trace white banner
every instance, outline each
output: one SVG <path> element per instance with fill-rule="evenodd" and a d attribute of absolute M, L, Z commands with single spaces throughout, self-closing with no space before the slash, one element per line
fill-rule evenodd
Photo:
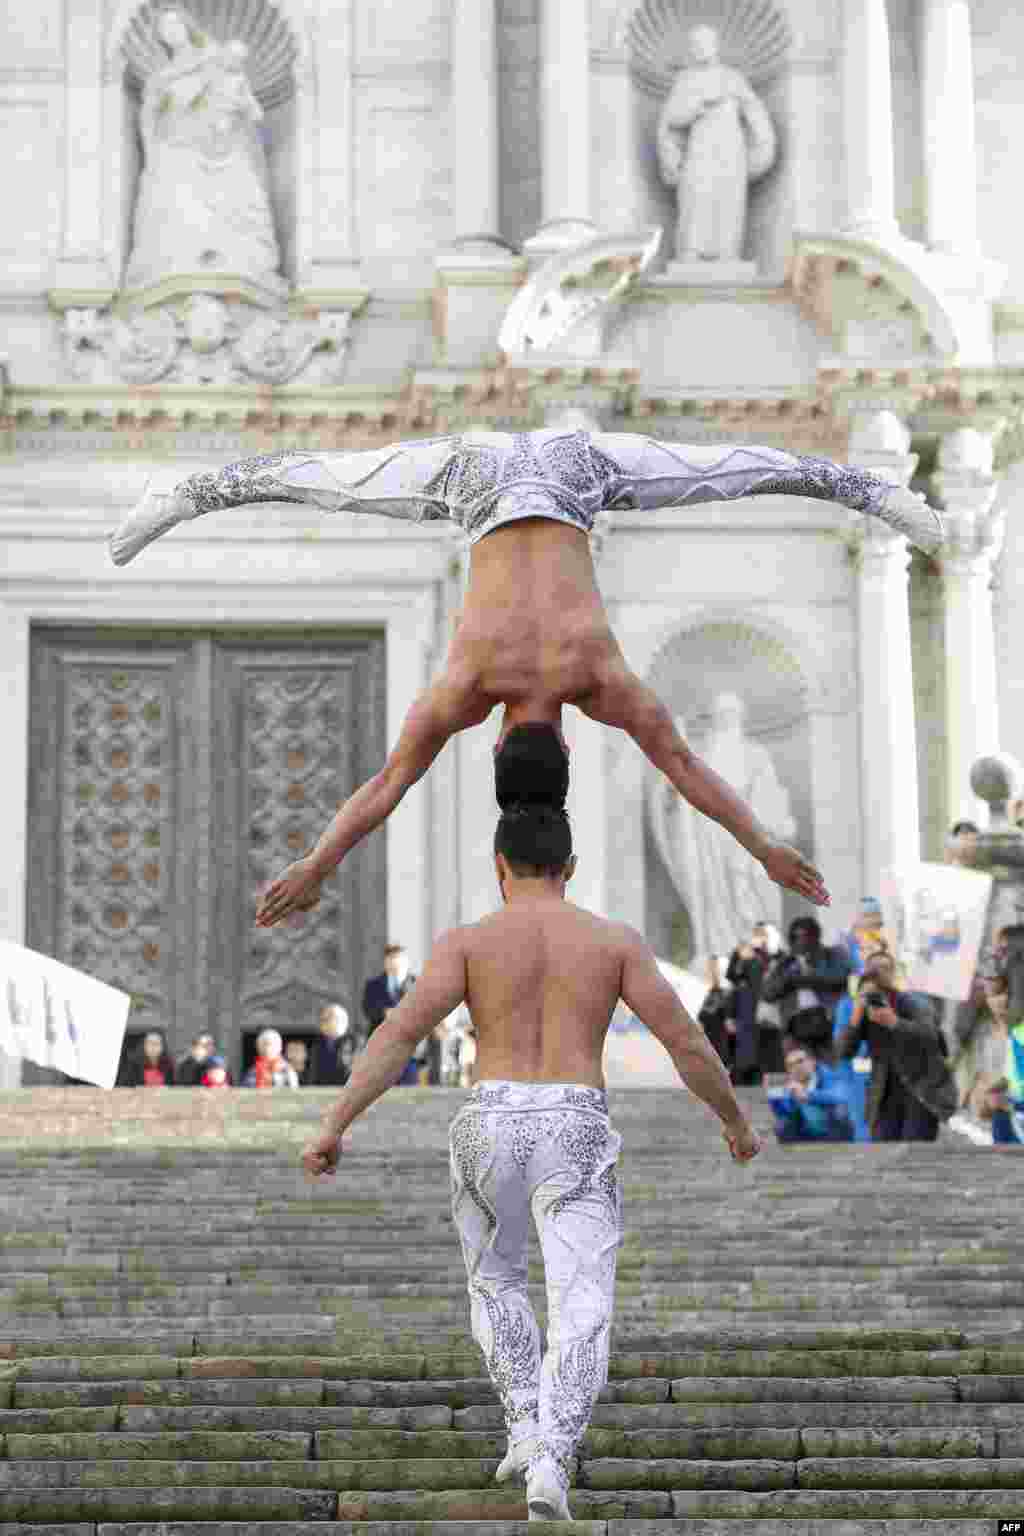
<path fill-rule="evenodd" d="M 884 929 L 906 975 L 911 990 L 963 1002 L 968 998 L 978 962 L 992 884 L 992 875 L 952 865 L 922 862 L 882 871 L 879 891 L 884 917 Z"/>
<path fill-rule="evenodd" d="M 130 995 L 30 949 L 0 939 L 0 1050 L 15 1058 L 24 1058 L 108 1089 L 114 1088 L 131 1000 Z"/>

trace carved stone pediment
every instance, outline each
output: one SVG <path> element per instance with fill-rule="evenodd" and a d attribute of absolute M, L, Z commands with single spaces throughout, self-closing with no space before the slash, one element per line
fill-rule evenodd
<path fill-rule="evenodd" d="M 845 237 L 798 235 L 794 239 L 794 253 L 790 281 L 797 303 L 821 334 L 830 340 L 837 354 L 846 359 L 871 362 L 931 362 L 954 359 L 960 351 L 960 340 L 954 315 L 917 260 L 917 248 L 907 241 L 905 250 L 895 252 L 872 243 Z"/>
<path fill-rule="evenodd" d="M 346 308 L 318 308 L 297 316 L 281 303 L 258 302 L 245 282 L 226 282 L 211 288 L 165 282 L 142 303 L 137 294 L 105 308 L 67 308 L 63 314 L 62 335 L 66 368 L 75 382 L 93 384 L 176 385 L 216 387 L 297 383 L 320 386 L 337 385 L 344 373 L 352 311 Z"/>
<path fill-rule="evenodd" d="M 534 355 L 599 356 L 605 341 L 604 324 L 611 304 L 648 268 L 659 247 L 663 230 L 657 226 L 640 231 L 589 239 L 551 256 L 533 272 L 509 307 L 499 332 L 498 347 L 510 359 L 524 360 Z"/>

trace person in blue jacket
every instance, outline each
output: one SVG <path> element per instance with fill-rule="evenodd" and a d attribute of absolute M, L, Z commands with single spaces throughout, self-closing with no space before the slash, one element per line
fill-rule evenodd
<path fill-rule="evenodd" d="M 1008 1093 L 1009 1081 L 1004 1077 L 992 1084 L 986 1094 L 986 1118 L 991 1118 L 993 1144 L 1024 1145 L 1024 1101 L 1010 1098 Z"/>
<path fill-rule="evenodd" d="M 777 1139 L 781 1142 L 804 1140 L 849 1141 L 854 1140 L 854 1129 L 843 1086 L 838 1082 L 834 1070 L 816 1060 L 808 1048 L 789 1038 L 785 1045 L 784 1062 L 787 1078 L 784 1087 L 768 1091 L 768 1098 L 773 1114 Z"/>

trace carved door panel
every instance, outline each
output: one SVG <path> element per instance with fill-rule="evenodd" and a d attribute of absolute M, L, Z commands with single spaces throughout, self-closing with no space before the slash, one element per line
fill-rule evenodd
<path fill-rule="evenodd" d="M 358 1020 L 362 983 L 379 965 L 386 911 L 384 828 L 365 840 L 324 888 L 320 906 L 270 931 L 252 925 L 258 890 L 314 841 L 341 801 L 379 766 L 385 751 L 384 642 L 377 634 L 38 629 L 33 634 L 29 841 L 28 944 L 133 994 L 129 1031 L 161 1028 L 173 1055 L 183 1052 L 198 1029 L 211 1029 L 238 1080 L 241 1029 L 315 1030 L 319 1005 L 338 1000 Z M 45 1082 L 44 1068 L 24 1078 Z"/>

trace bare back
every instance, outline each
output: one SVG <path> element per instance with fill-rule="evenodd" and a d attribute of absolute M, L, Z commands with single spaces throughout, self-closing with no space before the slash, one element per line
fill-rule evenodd
<path fill-rule="evenodd" d="M 476 677 L 478 691 L 491 706 L 498 703 L 578 702 L 593 691 L 599 663 L 617 649 L 596 583 L 588 535 L 580 529 L 544 517 L 516 520 L 481 539 L 472 549 L 470 579 L 461 618 L 449 655 L 449 665 L 466 660 Z"/>
<path fill-rule="evenodd" d="M 602 1066 L 605 1035 L 620 992 L 623 958 L 620 927 L 565 900 L 555 897 L 538 903 L 511 903 L 464 930 L 467 963 L 467 1002 L 476 1031 L 477 1055 L 474 1072 L 477 1081 L 490 1078 L 519 1081 L 577 1082 L 605 1088 Z"/>

